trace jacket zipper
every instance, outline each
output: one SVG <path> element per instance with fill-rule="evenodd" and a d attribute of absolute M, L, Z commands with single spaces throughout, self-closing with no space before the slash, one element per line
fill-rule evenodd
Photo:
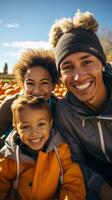
<path fill-rule="evenodd" d="M 111 163 L 111 161 L 109 157 L 106 152 L 104 140 L 102 127 L 99 119 L 97 119 L 97 123 L 99 132 L 101 147 L 101 149 L 106 158 L 109 163 Z"/>

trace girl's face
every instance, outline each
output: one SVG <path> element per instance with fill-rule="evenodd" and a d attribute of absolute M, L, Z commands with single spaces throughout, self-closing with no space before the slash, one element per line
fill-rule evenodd
<path fill-rule="evenodd" d="M 53 89 L 52 78 L 50 76 L 49 72 L 47 70 L 40 66 L 37 66 L 33 67 L 27 70 L 26 74 L 25 75 L 24 85 L 25 93 L 27 94 L 31 94 L 29 95 L 45 98 L 43 99 L 48 100 L 51 94 Z"/>
<path fill-rule="evenodd" d="M 38 150 L 42 149 L 47 140 L 48 140 L 50 132 L 52 125 L 52 121 L 51 116 L 48 111 L 49 110 L 43 109 L 36 109 L 36 108 L 31 109 L 31 108 L 27 106 L 22 111 L 18 113 L 18 117 L 16 125 L 16 128 L 20 137 L 21 141 L 28 146 L 33 150 Z"/>
<path fill-rule="evenodd" d="M 73 95 L 77 97 L 80 101 L 88 105 L 92 105 L 93 107 L 97 107 L 99 103 L 100 99 L 105 99 L 105 86 L 103 81 L 102 70 L 102 64 L 100 60 L 95 56 L 89 53 L 85 52 L 79 52 L 66 56 L 68 57 L 64 58 L 60 65 L 60 71 L 62 78 L 62 79 L 64 82 L 69 91 L 73 93 Z"/>

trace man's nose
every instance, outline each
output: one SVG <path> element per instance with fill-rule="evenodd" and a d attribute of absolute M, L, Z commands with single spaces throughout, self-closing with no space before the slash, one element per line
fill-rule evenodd
<path fill-rule="evenodd" d="M 74 71 L 73 69 L 73 73 L 72 76 L 73 74 L 73 79 L 76 81 L 82 79 L 84 76 L 84 72 L 80 69 L 75 69 Z"/>

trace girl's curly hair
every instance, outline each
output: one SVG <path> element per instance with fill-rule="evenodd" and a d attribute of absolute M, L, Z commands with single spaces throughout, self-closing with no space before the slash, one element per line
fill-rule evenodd
<path fill-rule="evenodd" d="M 19 87 L 23 88 L 25 75 L 28 69 L 33 68 L 31 67 L 36 67 L 40 66 L 47 70 L 51 76 L 52 82 L 54 85 L 56 84 L 59 78 L 59 75 L 57 70 L 55 61 L 54 54 L 52 50 L 46 50 L 41 48 L 37 50 L 31 49 L 26 50 L 21 56 L 21 57 L 17 64 L 15 64 L 13 71 L 15 78 L 19 86 Z"/>
<path fill-rule="evenodd" d="M 53 47 L 54 48 L 55 48 L 58 42 L 58 41 L 63 34 L 71 31 L 76 28 L 80 28 L 93 31 L 94 32 L 96 32 L 98 27 L 98 24 L 93 14 L 89 12 L 85 12 L 85 13 L 80 12 L 79 8 L 78 10 L 73 18 L 63 18 L 58 21 L 55 22 L 51 28 L 49 35 L 49 40 L 50 42 Z"/>

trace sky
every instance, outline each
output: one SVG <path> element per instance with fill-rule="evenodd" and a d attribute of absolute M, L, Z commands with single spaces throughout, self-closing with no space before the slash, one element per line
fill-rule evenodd
<path fill-rule="evenodd" d="M 112 29 L 112 0 L 0 0 L 0 72 L 3 72 L 3 67 L 6 61 L 8 65 L 9 73 L 12 73 L 13 66 L 17 63 L 18 59 L 20 58 L 21 52 L 28 48 L 36 48 L 40 47 L 49 48 L 49 32 L 51 27 L 55 21 L 61 18 L 66 17 L 73 17 L 78 8 L 83 12 L 87 11 L 92 12 L 95 16 L 99 24 L 99 29 L 101 28 L 108 29 L 106 28 Z"/>

